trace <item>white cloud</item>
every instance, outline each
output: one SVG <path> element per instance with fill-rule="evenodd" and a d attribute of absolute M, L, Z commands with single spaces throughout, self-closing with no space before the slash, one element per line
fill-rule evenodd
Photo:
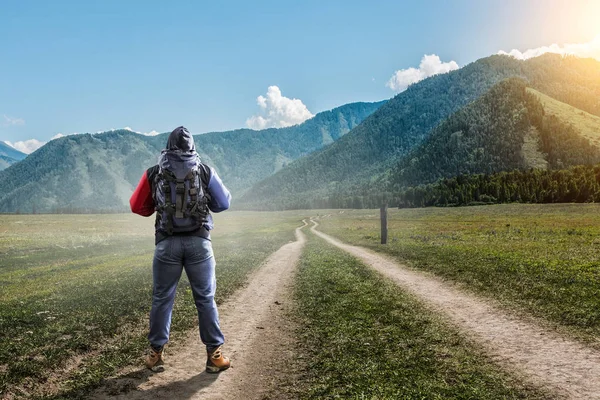
<path fill-rule="evenodd" d="M 31 139 L 23 141 L 19 141 L 12 143 L 9 141 L 5 141 L 5 143 L 14 148 L 26 154 L 29 154 L 33 152 L 44 145 L 47 142 L 43 142 L 36 139 Z"/>
<path fill-rule="evenodd" d="M 142 132 L 136 131 L 131 128 L 127 126 L 123 128 L 123 129 L 128 131 L 146 136 L 155 136 L 160 134 L 161 133 L 154 130 L 153 130 L 149 132 Z M 96 132 L 99 133 L 103 133 L 104 131 L 100 132 Z M 113 128 L 112 130 L 114 130 Z"/>
<path fill-rule="evenodd" d="M 259 114 L 252 116 L 246 120 L 246 124 L 249 128 L 257 130 L 274 127 L 287 127 L 299 124 L 314 116 L 307 108 L 300 99 L 292 99 L 282 96 L 281 90 L 276 86 L 269 86 L 267 92 L 266 97 L 261 95 L 257 97 L 257 103 L 260 108 Z"/>
<path fill-rule="evenodd" d="M 397 70 L 387 83 L 386 86 L 397 92 L 401 92 L 407 89 L 411 85 L 431 76 L 448 72 L 459 69 L 458 65 L 455 61 L 443 62 L 440 60 L 439 56 L 434 54 L 430 55 L 424 55 L 420 63 L 419 68 L 412 68 Z"/>
<path fill-rule="evenodd" d="M 155 136 L 160 134 L 161 133 L 154 130 L 153 130 L 149 132 L 141 132 L 133 130 L 131 127 L 126 126 L 126 127 L 119 129 L 112 128 L 110 129 L 97 131 L 93 134 L 102 134 L 115 131 L 118 130 L 125 130 L 134 133 L 146 136 Z M 55 139 L 67 136 L 80 134 L 77 132 L 76 132 L 68 134 L 58 133 L 50 139 Z"/>
<path fill-rule="evenodd" d="M 42 141 L 35 139 L 27 139 L 29 140 L 19 141 L 13 143 L 9 141 L 4 142 L 17 150 L 18 150 L 26 154 L 30 154 L 47 143 L 47 142 Z M 58 139 L 67 135 L 60 133 L 55 134 L 50 140 Z"/>
<path fill-rule="evenodd" d="M 539 56 L 546 53 L 554 53 L 562 55 L 573 55 L 585 58 L 595 58 L 596 60 L 600 60 L 600 34 L 591 41 L 586 43 L 574 43 L 561 45 L 555 44 L 548 46 L 544 46 L 532 49 L 529 49 L 523 52 L 516 49 L 514 49 L 509 52 L 499 51 L 498 54 L 509 55 L 521 60 L 523 60 Z"/>
<path fill-rule="evenodd" d="M 4 117 L 4 121 L 3 126 L 16 126 L 25 125 L 25 121 L 21 118 L 15 118 L 8 116 L 4 114 L 3 117 Z"/>
<path fill-rule="evenodd" d="M 68 134 L 59 133 L 55 134 L 50 140 L 58 139 L 64 137 L 73 135 L 77 135 L 80 133 L 76 132 L 72 132 L 74 133 L 66 133 Z"/>

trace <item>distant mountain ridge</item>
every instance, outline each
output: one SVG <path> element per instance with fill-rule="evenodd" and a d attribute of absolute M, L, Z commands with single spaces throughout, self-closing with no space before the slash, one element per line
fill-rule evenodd
<path fill-rule="evenodd" d="M 408 154 L 424 142 L 446 118 L 480 97 L 501 81 L 513 77 L 522 78 L 531 87 L 546 95 L 594 115 L 600 115 L 600 61 L 546 54 L 523 62 L 508 56 L 493 56 L 479 60 L 453 72 L 432 77 L 413 85 L 389 101 L 350 133 L 331 145 L 297 161 L 252 187 L 242 199 L 242 207 L 260 209 L 312 208 L 334 204 L 335 198 L 363 197 L 381 195 L 383 202 L 389 187 L 390 175 Z"/>
<path fill-rule="evenodd" d="M 286 128 L 272 128 L 259 131 L 244 129 L 227 132 L 208 133 L 194 136 L 200 153 L 211 165 L 215 166 L 226 181 L 229 188 L 236 194 L 240 194 L 262 179 L 273 174 L 291 162 L 335 142 L 354 128 L 387 101 L 372 103 L 353 103 L 319 113 L 314 117 L 299 125 Z"/>
<path fill-rule="evenodd" d="M 0 142 L 0 171 L 19 161 L 23 160 L 27 155 L 15 149 L 9 145 L 1 141 Z"/>
<path fill-rule="evenodd" d="M 165 145 L 168 133 L 151 137 L 141 135 L 125 130 L 117 130 L 105 133 L 73 135 L 52 140 L 22 161 L 0 172 L 0 212 L 60 212 L 125 211 L 128 207 L 128 200 L 135 186 L 145 170 L 156 163 L 158 155 Z M 290 162 L 335 141 L 355 127 L 385 102 L 372 103 L 352 103 L 319 114 L 301 124 L 292 127 L 255 131 L 248 129 L 208 133 L 194 136 L 198 151 L 203 161 L 215 167 L 234 195 L 234 202 L 238 195 L 255 183 L 278 170 Z"/>

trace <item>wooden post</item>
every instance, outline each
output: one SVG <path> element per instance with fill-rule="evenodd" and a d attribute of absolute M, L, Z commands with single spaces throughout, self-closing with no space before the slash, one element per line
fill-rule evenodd
<path fill-rule="evenodd" d="M 387 205 L 385 205 L 380 208 L 381 231 L 381 244 L 387 244 L 388 229 L 387 224 Z"/>

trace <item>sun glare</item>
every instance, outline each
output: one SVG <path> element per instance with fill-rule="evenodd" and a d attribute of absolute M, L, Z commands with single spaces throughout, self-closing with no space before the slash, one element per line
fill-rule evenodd
<path fill-rule="evenodd" d="M 592 38 L 596 38 L 600 37 L 600 0 L 574 0 L 569 2 L 557 1 L 547 1 L 548 7 L 546 14 L 545 23 L 543 27 L 545 34 L 550 41 L 556 41 L 564 43 L 580 43 L 589 42 Z"/>
<path fill-rule="evenodd" d="M 589 2 L 586 7 L 582 10 L 582 17 L 581 34 L 586 35 L 589 37 L 594 37 L 596 42 L 600 40 L 600 1 L 595 0 Z"/>

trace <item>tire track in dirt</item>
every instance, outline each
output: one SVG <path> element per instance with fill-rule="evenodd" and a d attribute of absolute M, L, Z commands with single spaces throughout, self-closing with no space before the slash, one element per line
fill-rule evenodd
<path fill-rule="evenodd" d="M 413 270 L 381 255 L 360 247 L 346 244 L 316 229 L 318 223 L 312 219 L 313 225 L 310 230 L 328 242 L 346 251 L 403 288 L 412 293 L 444 314 L 465 333 L 483 345 L 489 355 L 497 362 L 520 373 L 532 382 L 549 388 L 559 396 L 575 399 L 600 399 L 600 353 L 578 342 L 562 337 L 555 332 L 540 327 L 513 316 L 477 297 L 463 292 L 450 284 L 428 274 Z"/>
<path fill-rule="evenodd" d="M 296 229 L 296 241 L 288 243 L 272 254 L 260 268 L 250 276 L 248 284 L 219 307 L 220 324 L 225 336 L 224 354 L 231 358 L 232 368 L 217 375 L 205 373 L 206 351 L 199 339 L 197 329 L 192 332 L 170 352 L 168 346 L 165 351 L 165 372 L 154 373 L 140 367 L 124 369 L 117 377 L 107 380 L 106 384 L 93 394 L 94 399 L 260 399 L 267 395 L 276 380 L 277 374 L 285 367 L 277 363 L 288 340 L 285 336 L 286 329 L 283 322 L 282 299 L 287 299 L 292 283 L 294 270 L 299 260 L 306 239 L 301 229 L 308 224 L 303 220 L 304 225 Z"/>

